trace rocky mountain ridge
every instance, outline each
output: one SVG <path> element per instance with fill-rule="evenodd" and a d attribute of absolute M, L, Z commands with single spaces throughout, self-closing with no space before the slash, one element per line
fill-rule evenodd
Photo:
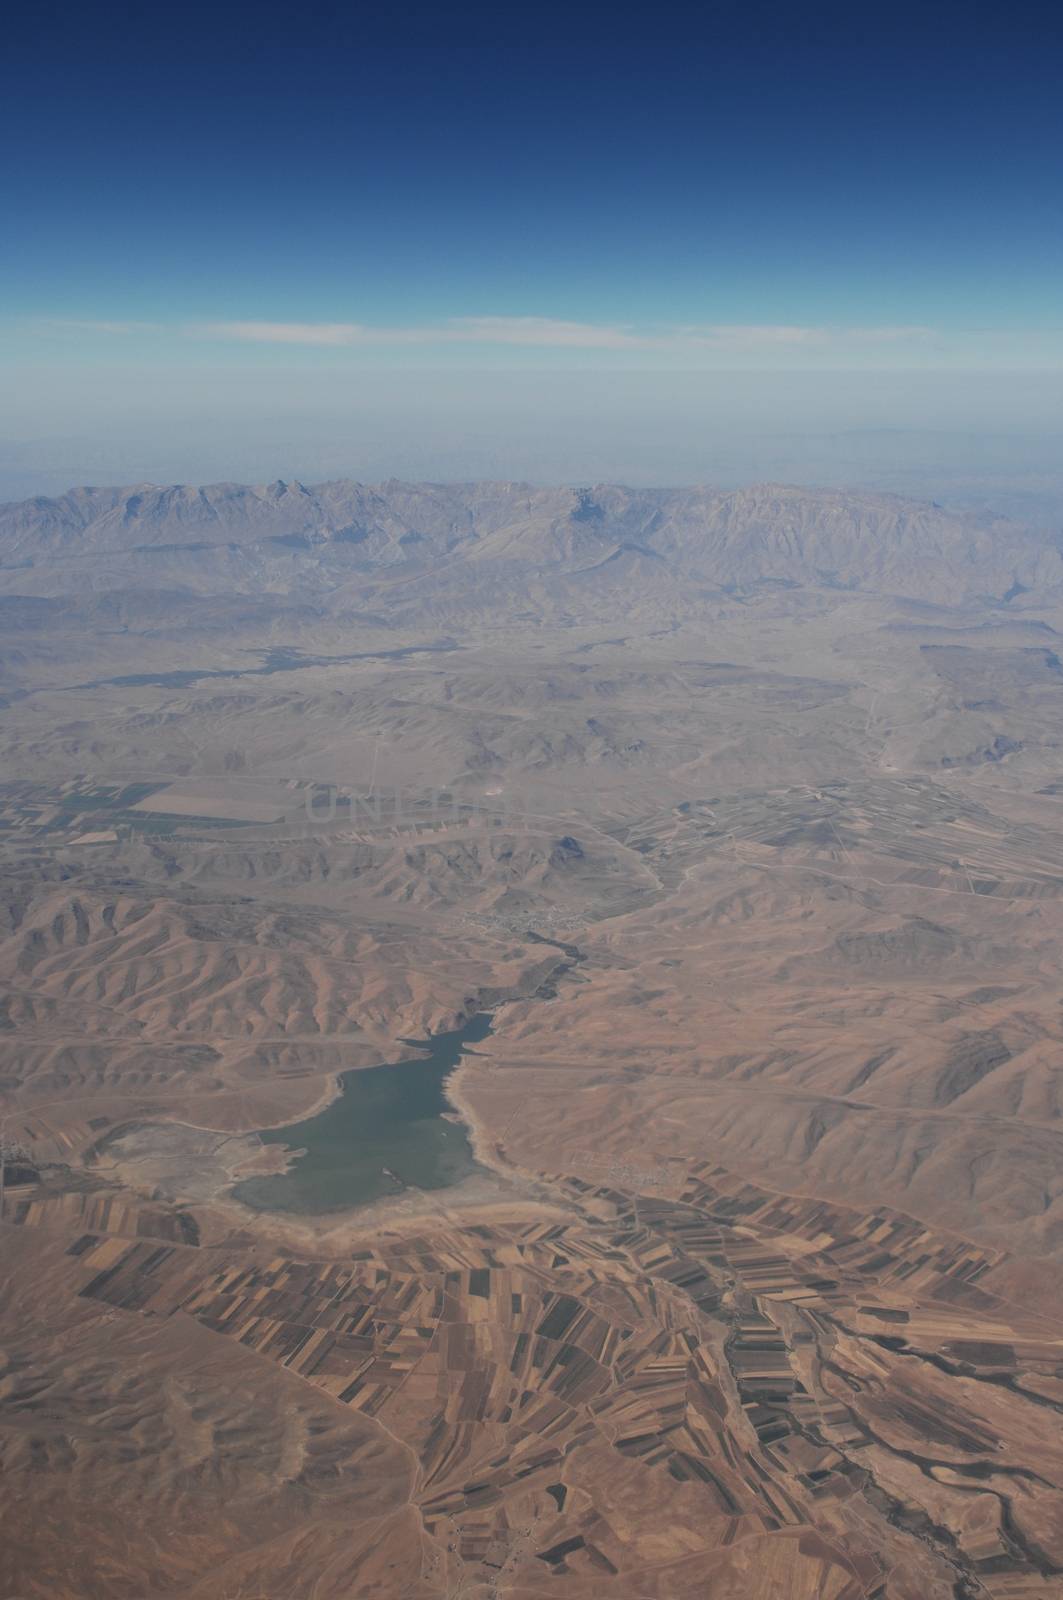
<path fill-rule="evenodd" d="M 314 486 L 278 480 L 271 484 L 74 489 L 56 499 L 38 498 L 0 507 L 0 562 L 6 593 L 55 593 L 54 568 L 68 565 L 80 587 L 88 559 L 103 567 L 120 556 L 125 580 L 137 588 L 153 588 L 164 570 L 168 582 L 197 584 L 212 572 L 237 591 L 262 587 L 264 568 L 275 576 L 269 587 L 297 582 L 317 591 L 380 571 L 428 572 L 442 564 L 476 564 L 469 577 L 536 572 L 575 580 L 598 574 L 611 585 L 676 589 L 693 581 L 722 591 L 766 584 L 881 593 L 948 604 L 957 599 L 1009 603 L 1026 594 L 1063 591 L 1063 554 L 1050 538 L 1009 522 L 954 512 L 940 506 L 864 492 L 762 485 L 741 489 L 540 488 L 514 483 L 364 485 L 346 479 Z M 36 580 L 44 567 L 54 572 L 47 585 Z"/>

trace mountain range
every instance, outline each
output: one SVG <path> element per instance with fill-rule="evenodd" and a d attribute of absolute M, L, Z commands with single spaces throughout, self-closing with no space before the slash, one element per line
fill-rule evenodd
<path fill-rule="evenodd" d="M 580 589 L 598 586 L 689 597 L 692 589 L 725 593 L 776 586 L 870 592 L 946 604 L 959 600 L 1006 604 L 1029 591 L 1042 596 L 1063 591 L 1063 553 L 1054 537 L 1010 522 L 880 494 L 761 485 L 739 490 L 596 487 L 539 488 L 517 483 L 365 485 L 343 480 L 312 486 L 278 480 L 268 485 L 154 486 L 74 489 L 57 498 L 36 498 L 0 507 L 0 583 L 7 594 L 64 595 L 120 588 L 183 588 L 202 593 L 291 590 L 312 599 L 353 581 L 402 575 L 450 586 L 454 580 L 503 578 L 511 586 L 532 575 Z"/>

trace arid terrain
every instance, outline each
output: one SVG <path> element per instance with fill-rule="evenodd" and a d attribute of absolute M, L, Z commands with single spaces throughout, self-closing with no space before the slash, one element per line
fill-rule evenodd
<path fill-rule="evenodd" d="M 86 489 L 0 508 L 0 1597 L 18 1600 L 1029 1600 L 1063 1595 L 1063 545 L 1015 524 L 879 495 L 762 486 L 737 492 L 277 483 L 264 487 Z M 259 1134 L 325 1114 L 369 1067 L 420 1061 L 417 1043 L 491 1015 L 447 1082 L 446 1140 L 467 1136 L 474 1159 L 450 1187 L 421 1187 L 414 1167 L 373 1174 L 390 1192 L 362 1207 L 255 1209 L 240 1197 L 309 1155 Z"/>

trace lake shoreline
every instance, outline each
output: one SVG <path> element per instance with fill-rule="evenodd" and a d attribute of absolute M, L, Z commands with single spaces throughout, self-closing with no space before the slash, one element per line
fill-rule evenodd
<path fill-rule="evenodd" d="M 284 1165 L 267 1173 L 244 1176 L 230 1186 L 225 1199 L 258 1218 L 336 1218 L 377 1208 L 424 1209 L 413 1197 L 454 1194 L 474 1179 L 504 1185 L 506 1180 L 486 1154 L 482 1132 L 450 1089 L 469 1047 L 490 1038 L 497 1013 L 507 1004 L 556 997 L 559 982 L 584 959 L 577 947 L 530 933 L 528 941 L 558 949 L 563 957 L 548 970 L 530 994 L 507 995 L 469 1014 L 459 1026 L 421 1040 L 401 1039 L 399 1045 L 424 1052 L 396 1061 L 336 1073 L 326 1101 L 295 1122 L 251 1130 L 263 1147 L 284 1146 Z"/>

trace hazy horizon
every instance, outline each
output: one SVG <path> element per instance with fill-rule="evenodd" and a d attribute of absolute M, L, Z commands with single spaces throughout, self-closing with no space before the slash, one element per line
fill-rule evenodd
<path fill-rule="evenodd" d="M 87 406 L 64 372 L 27 375 L 19 391 L 20 433 L 2 411 L 6 442 L 0 450 L 0 499 L 10 501 L 89 484 L 267 482 L 279 477 L 315 481 L 339 477 L 457 482 L 478 479 L 526 480 L 533 483 L 615 482 L 647 487 L 775 481 L 875 489 L 981 508 L 1054 527 L 1063 521 L 1063 377 L 1052 374 L 877 374 L 869 387 L 865 374 L 790 372 L 370 372 L 358 376 L 293 368 L 259 382 L 215 372 L 208 383 L 199 370 L 164 386 L 148 373 L 126 373 L 117 398 Z"/>

